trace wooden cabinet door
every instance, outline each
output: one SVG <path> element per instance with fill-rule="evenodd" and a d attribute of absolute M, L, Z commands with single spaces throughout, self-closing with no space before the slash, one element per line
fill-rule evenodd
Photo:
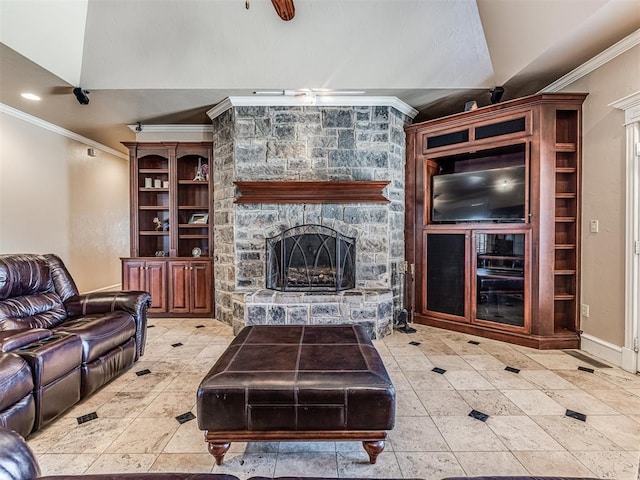
<path fill-rule="evenodd" d="M 170 284 L 169 307 L 170 313 L 177 313 L 179 314 L 190 313 L 202 314 L 211 312 L 212 308 L 211 285 L 212 287 L 211 272 L 211 263 L 208 261 L 172 261 L 170 264 Z"/>
<path fill-rule="evenodd" d="M 149 312 L 154 313 L 165 313 L 167 310 L 167 290 L 166 267 L 166 263 L 163 261 L 149 261 L 145 263 L 145 290 L 149 292 L 152 298 Z"/>
<path fill-rule="evenodd" d="M 189 300 L 190 282 L 189 265 L 189 261 L 171 261 L 169 264 L 170 292 L 169 299 L 169 313 L 190 313 Z"/>
<path fill-rule="evenodd" d="M 166 313 L 166 307 L 167 298 L 166 287 L 166 265 L 164 261 L 124 260 L 123 263 L 123 290 L 138 290 L 148 292 L 151 296 L 151 305 L 148 311 L 151 313 Z"/>
<path fill-rule="evenodd" d="M 146 262 L 135 260 L 123 260 L 122 267 L 122 285 L 123 290 L 140 290 L 144 291 L 146 289 L 145 272 L 144 267 Z"/>
<path fill-rule="evenodd" d="M 207 261 L 191 261 L 190 265 L 191 289 L 190 287 L 191 301 L 191 313 L 210 313 L 212 310 L 212 287 L 211 262 Z"/>

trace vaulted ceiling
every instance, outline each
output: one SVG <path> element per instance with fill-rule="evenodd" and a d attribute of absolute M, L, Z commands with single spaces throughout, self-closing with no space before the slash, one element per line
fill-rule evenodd
<path fill-rule="evenodd" d="M 504 99 L 532 94 L 640 28 L 640 1 L 629 0 L 295 0 L 295 18 L 283 22 L 269 0 L 5 0 L 0 0 L 0 102 L 123 152 L 120 142 L 134 138 L 127 124 L 210 124 L 206 111 L 229 95 L 252 95 L 254 91 L 310 89 L 359 90 L 368 95 L 394 95 L 420 111 L 418 120 L 461 111 L 468 100 L 476 100 L 480 106 L 489 104 L 489 90 L 498 84 L 505 87 Z M 71 92 L 77 86 L 89 91 L 90 104 L 80 105 Z M 19 95 L 27 90 L 42 96 L 41 102 L 30 102 Z"/>

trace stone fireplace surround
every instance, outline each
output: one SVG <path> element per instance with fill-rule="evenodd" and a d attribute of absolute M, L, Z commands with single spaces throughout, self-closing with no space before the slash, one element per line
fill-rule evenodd
<path fill-rule="evenodd" d="M 404 260 L 404 187 L 405 143 L 404 128 L 417 112 L 394 97 L 319 97 L 315 105 L 309 105 L 307 100 L 288 97 L 231 97 L 208 112 L 213 124 L 214 263 L 216 318 L 233 326 L 236 332 L 246 325 L 277 324 L 362 323 L 375 339 L 391 333 L 394 313 L 399 309 L 399 280 L 397 270 Z M 324 293 L 280 292 L 265 289 L 265 240 L 302 223 L 323 225 L 356 239 L 356 288 L 342 292 Z M 384 202 L 359 201 L 328 203 L 326 199 L 301 203 L 278 200 L 273 203 L 237 203 L 242 194 L 235 182 L 283 182 L 292 181 L 336 182 L 351 181 L 385 181 Z"/>

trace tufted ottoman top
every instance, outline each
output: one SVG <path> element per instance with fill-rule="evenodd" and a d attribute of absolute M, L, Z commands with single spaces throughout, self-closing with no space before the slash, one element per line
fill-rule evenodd
<path fill-rule="evenodd" d="M 395 416 L 395 391 L 380 357 L 364 328 L 358 325 L 325 325 L 321 326 L 248 326 L 241 331 L 202 381 L 198 389 L 197 408 L 199 429 L 211 431 L 370 430 L 388 430 L 393 428 Z"/>

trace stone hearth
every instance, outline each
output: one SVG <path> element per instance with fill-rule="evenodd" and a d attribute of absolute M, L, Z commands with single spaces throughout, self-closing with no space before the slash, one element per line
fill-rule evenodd
<path fill-rule="evenodd" d="M 249 324 L 307 324 L 356 322 L 365 324 L 374 339 L 391 333 L 394 313 L 399 307 L 399 281 L 397 270 L 404 258 L 404 187 L 405 144 L 404 127 L 416 112 L 393 97 L 374 98 L 371 105 L 361 105 L 366 97 L 357 97 L 357 106 L 336 105 L 246 105 L 259 98 L 234 97 L 209 112 L 214 128 L 214 261 L 216 318 L 233 326 L 235 331 Z M 356 240 L 356 288 L 337 293 L 277 292 L 265 289 L 265 240 L 302 224 L 324 225 Z M 234 203 L 240 194 L 234 181 L 389 181 L 383 192 L 388 203 Z M 286 97 L 283 103 L 296 103 Z"/>

